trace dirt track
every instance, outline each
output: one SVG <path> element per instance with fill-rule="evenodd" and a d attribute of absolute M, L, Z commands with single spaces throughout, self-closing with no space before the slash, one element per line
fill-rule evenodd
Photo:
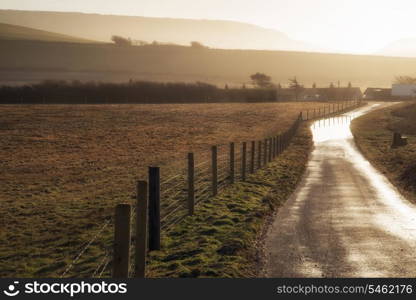
<path fill-rule="evenodd" d="M 416 277 L 416 207 L 403 198 L 382 174 L 378 173 L 359 152 L 355 145 L 349 127 L 351 119 L 369 111 L 389 104 L 373 104 L 345 114 L 340 117 L 318 121 L 313 124 L 314 148 L 310 158 L 304 178 L 291 198 L 275 217 L 266 238 L 265 277 Z"/>

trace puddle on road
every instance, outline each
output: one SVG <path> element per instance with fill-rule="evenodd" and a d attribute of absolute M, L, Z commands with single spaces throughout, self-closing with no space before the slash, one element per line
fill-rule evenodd
<path fill-rule="evenodd" d="M 315 143 L 319 143 L 324 142 L 330 140 L 345 140 L 352 139 L 352 134 L 350 128 L 351 121 L 356 118 L 376 108 L 381 104 L 374 104 L 369 106 L 346 113 L 340 116 L 331 117 L 323 119 L 318 120 L 313 122 L 311 127 L 313 135 L 313 139 Z"/>
<path fill-rule="evenodd" d="M 319 143 L 324 142 L 330 140 L 344 140 L 352 138 L 352 134 L 350 130 L 350 126 L 352 118 L 352 116 L 340 116 L 338 117 L 332 117 L 327 119 L 319 120 L 314 122 L 311 128 L 313 133 L 313 138 L 315 143 Z"/>
<path fill-rule="evenodd" d="M 346 113 L 340 116 L 318 120 L 313 122 L 311 126 L 315 148 L 311 157 L 316 159 L 316 163 L 315 168 L 322 164 L 327 159 L 333 158 L 346 160 L 352 164 L 352 168 L 347 171 L 358 178 L 362 178 L 372 186 L 375 192 L 374 199 L 378 205 L 388 208 L 374 210 L 373 221 L 377 227 L 405 240 L 416 242 L 416 207 L 403 197 L 384 175 L 377 171 L 360 152 L 356 146 L 350 129 L 351 121 L 356 118 L 377 108 L 381 104 L 374 104 Z M 358 187 L 349 187 L 350 192 Z M 339 188 L 343 187 L 341 181 Z"/>

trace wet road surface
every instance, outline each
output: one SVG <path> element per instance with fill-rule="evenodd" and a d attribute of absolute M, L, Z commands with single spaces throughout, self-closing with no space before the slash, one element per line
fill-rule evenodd
<path fill-rule="evenodd" d="M 352 119 L 367 112 L 390 104 L 378 104 L 374 103 L 338 117 L 317 121 L 312 124 L 314 147 L 303 179 L 295 192 L 285 205 L 279 210 L 267 234 L 265 244 L 266 253 L 264 277 L 416 277 L 416 207 L 401 196 L 385 177 L 374 169 L 356 148 L 349 126 Z"/>

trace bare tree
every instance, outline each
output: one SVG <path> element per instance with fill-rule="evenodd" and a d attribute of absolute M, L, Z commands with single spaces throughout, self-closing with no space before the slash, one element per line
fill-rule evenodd
<path fill-rule="evenodd" d="M 289 79 L 289 88 L 293 90 L 295 95 L 295 98 L 297 101 L 300 94 L 304 89 L 303 85 L 300 84 L 295 76 L 293 79 Z"/>
<path fill-rule="evenodd" d="M 271 77 L 265 74 L 261 73 L 257 73 L 250 76 L 251 79 L 253 84 L 258 87 L 263 88 L 273 87 L 273 85 L 271 81 L 272 79 Z"/>
<path fill-rule="evenodd" d="M 407 76 L 397 76 L 395 79 L 395 83 L 398 84 L 416 84 L 416 79 L 415 77 Z"/>

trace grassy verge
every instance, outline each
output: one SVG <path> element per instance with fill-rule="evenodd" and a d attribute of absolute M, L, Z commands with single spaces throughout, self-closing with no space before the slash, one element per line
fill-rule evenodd
<path fill-rule="evenodd" d="M 353 121 L 351 128 L 358 146 L 367 159 L 381 172 L 411 201 L 416 202 L 416 104 L 404 103 L 374 111 Z M 408 136 L 408 145 L 400 148 L 392 149 L 390 147 L 394 130 Z"/>
<path fill-rule="evenodd" d="M 294 139 L 290 147 L 280 156 L 265 168 L 248 177 L 247 182 L 240 182 L 224 190 L 221 194 L 197 206 L 195 216 L 187 218 L 171 230 L 163 239 L 162 251 L 152 252 L 149 257 L 147 277 L 253 277 L 257 275 L 258 242 L 267 216 L 280 207 L 294 190 L 304 171 L 312 145 L 310 130 L 303 125 L 298 134 Z"/>

